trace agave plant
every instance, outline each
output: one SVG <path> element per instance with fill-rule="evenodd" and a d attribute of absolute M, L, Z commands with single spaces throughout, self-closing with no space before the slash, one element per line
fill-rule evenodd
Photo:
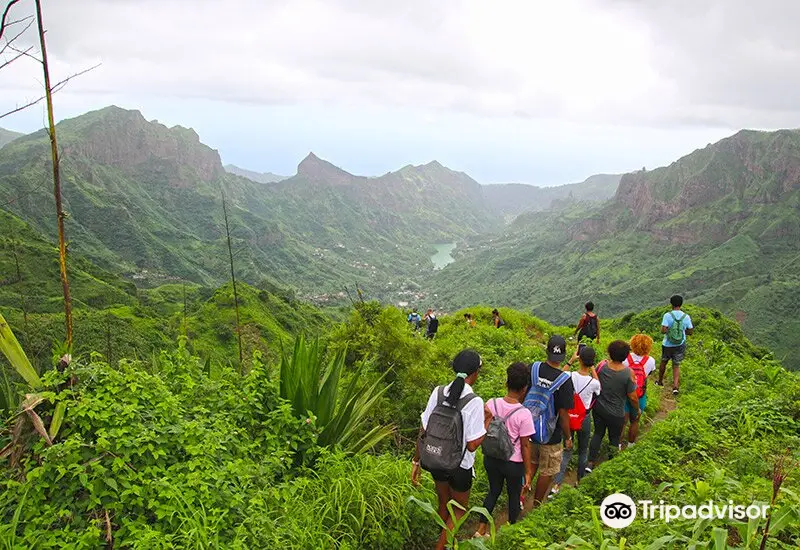
<path fill-rule="evenodd" d="M 0 459 L 10 455 L 14 464 L 23 445 L 22 442 L 30 432 L 30 425 L 50 446 L 58 433 L 66 412 L 66 403 L 62 401 L 58 402 L 53 411 L 49 429 L 46 428 L 40 416 L 34 409 L 46 400 L 37 393 L 28 393 L 20 405 L 20 412 L 12 429 L 12 441 L 7 446 L 0 450 Z M 0 314 L 0 350 L 7 359 L 12 367 L 28 385 L 30 390 L 34 392 L 42 388 L 42 381 L 30 362 L 2 314 Z M 4 391 L 7 410 L 14 408 L 18 405 L 11 402 L 16 395 L 12 390 L 4 370 L 3 375 L 6 390 Z M 65 356 L 62 361 L 69 362 L 69 356 Z"/>
<path fill-rule="evenodd" d="M 369 450 L 394 431 L 390 427 L 378 425 L 366 430 L 363 425 L 373 407 L 388 388 L 382 377 L 370 385 L 362 383 L 361 371 L 354 373 L 352 379 L 345 387 L 340 389 L 340 383 L 344 367 L 346 350 L 341 350 L 326 361 L 325 352 L 318 340 L 308 343 L 302 335 L 297 338 L 292 352 L 283 354 L 280 373 L 280 396 L 291 403 L 296 416 L 313 415 L 320 430 L 318 441 L 320 445 L 340 448 L 350 453 L 360 453 Z"/>

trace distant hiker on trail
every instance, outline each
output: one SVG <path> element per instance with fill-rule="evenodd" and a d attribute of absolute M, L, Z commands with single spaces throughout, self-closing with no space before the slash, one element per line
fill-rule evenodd
<path fill-rule="evenodd" d="M 494 309 L 492 312 L 493 319 L 493 323 L 496 328 L 499 328 L 505 325 L 505 323 L 501 317 L 498 310 Z"/>
<path fill-rule="evenodd" d="M 591 341 L 595 339 L 598 345 L 600 342 L 600 337 L 599 320 L 597 316 L 593 311 L 594 307 L 594 303 L 590 301 L 585 304 L 585 312 L 579 321 L 575 333 L 579 342 L 585 337 Z"/>
<path fill-rule="evenodd" d="M 577 433 L 578 457 L 577 478 L 579 482 L 586 473 L 586 468 L 588 464 L 589 442 L 591 435 L 591 417 L 589 413 L 594 399 L 601 392 L 601 386 L 594 368 L 596 354 L 593 348 L 584 344 L 580 344 L 576 352 L 566 366 L 570 368 L 575 361 L 579 360 L 579 369 L 571 374 L 572 382 L 574 389 L 574 406 L 569 410 L 570 426 L 573 435 Z M 563 452 L 560 470 L 555 477 L 551 493 L 557 494 L 565 476 L 574 451 L 569 449 Z"/>
<path fill-rule="evenodd" d="M 415 333 L 420 329 L 422 318 L 415 308 L 408 316 L 408 321 L 412 326 Z"/>
<path fill-rule="evenodd" d="M 487 432 L 482 444 L 485 467 L 489 483 L 489 492 L 483 502 L 483 506 L 491 515 L 506 483 L 508 498 L 508 523 L 515 523 L 520 513 L 520 501 L 523 489 L 529 490 L 533 472 L 531 460 L 531 443 L 530 438 L 534 433 L 533 420 L 530 411 L 521 404 L 527 393 L 530 386 L 530 366 L 520 361 L 508 367 L 506 384 L 507 392 L 505 396 L 488 401 L 485 406 L 485 424 Z M 489 521 L 481 515 L 480 524 L 475 536 L 485 536 Z"/>
<path fill-rule="evenodd" d="M 670 300 L 672 311 L 664 314 L 662 321 L 661 332 L 665 335 L 662 344 L 662 353 L 657 384 L 662 387 L 667 364 L 671 359 L 673 368 L 673 395 L 679 394 L 680 365 L 684 358 L 686 350 L 686 334 L 692 335 L 694 327 L 690 316 L 681 310 L 683 299 L 681 295 L 673 295 Z"/>
<path fill-rule="evenodd" d="M 439 322 L 437 318 L 432 309 L 428 309 L 426 313 L 424 318 L 426 322 L 426 338 L 430 339 L 434 338 L 438 330 L 438 326 Z"/>
<path fill-rule="evenodd" d="M 475 327 L 476 325 L 476 321 L 471 313 L 465 313 L 464 316 L 466 322 L 469 327 Z"/>
<path fill-rule="evenodd" d="M 534 422 L 535 433 L 531 439 L 534 444 L 532 451 L 533 475 L 539 474 L 534 491 L 534 506 L 540 504 L 544 498 L 554 475 L 560 471 L 562 456 L 562 438 L 566 449 L 572 450 L 572 439 L 568 412 L 574 405 L 574 390 L 570 374 L 560 369 L 566 355 L 566 341 L 561 335 L 553 335 L 547 343 L 547 362 L 534 362 L 531 368 L 531 386 L 523 403 L 531 412 Z"/>
<path fill-rule="evenodd" d="M 626 398 L 631 404 L 630 420 L 637 420 L 640 414 L 638 398 L 632 370 L 623 364 L 630 352 L 630 348 L 626 341 L 617 340 L 608 345 L 609 361 L 604 361 L 596 368 L 601 387 L 601 391 L 592 409 L 592 414 L 594 422 L 594 432 L 590 445 L 589 463 L 592 470 L 599 456 L 601 443 L 607 431 L 612 455 L 619 449 L 621 437 L 624 425 Z"/>
<path fill-rule="evenodd" d="M 420 467 L 430 472 L 434 480 L 438 501 L 438 514 L 452 529 L 452 522 L 446 504 L 452 499 L 468 509 L 469 495 L 473 480 L 473 468 L 476 450 L 481 444 L 486 433 L 484 406 L 482 399 L 473 393 L 472 386 L 477 379 L 482 362 L 478 352 L 467 348 L 458 353 L 452 361 L 452 367 L 456 374 L 455 379 L 449 385 L 436 387 L 431 394 L 421 418 L 422 425 L 415 455 L 412 465 L 412 484 L 419 485 Z M 445 549 L 447 531 L 443 530 L 436 546 L 437 550 Z M 456 506 L 455 515 L 459 518 L 465 513 Z"/>
<path fill-rule="evenodd" d="M 631 338 L 630 344 L 631 352 L 623 363 L 633 371 L 635 381 L 637 385 L 637 395 L 639 399 L 639 407 L 640 411 L 644 411 L 647 403 L 647 377 L 656 370 L 656 366 L 655 359 L 650 356 L 653 344 L 653 339 L 649 336 L 645 334 L 637 334 Z M 628 434 L 628 441 L 629 445 L 633 445 L 638 437 L 640 416 L 634 420 L 630 420 L 630 424 Z M 625 422 L 628 423 L 630 411 L 630 404 L 627 400 L 625 403 Z"/>

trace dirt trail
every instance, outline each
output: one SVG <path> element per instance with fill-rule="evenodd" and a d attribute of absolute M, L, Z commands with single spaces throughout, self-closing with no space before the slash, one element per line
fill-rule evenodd
<path fill-rule="evenodd" d="M 671 387 L 666 383 L 664 387 L 660 387 L 654 384 L 648 384 L 648 391 L 660 391 L 660 405 L 654 416 L 643 419 L 640 428 L 639 438 L 645 435 L 654 424 L 664 419 L 671 411 L 675 410 L 677 404 L 674 397 L 671 392 Z M 495 510 L 493 515 L 495 520 L 495 524 L 497 529 L 508 522 L 508 509 L 505 503 L 500 507 L 499 505 Z M 573 487 L 577 485 L 577 471 L 569 469 L 564 479 L 563 485 L 569 485 Z M 530 492 L 525 501 L 525 506 L 520 515 L 520 519 L 526 515 L 533 507 L 533 496 Z M 476 519 L 464 527 L 462 532 L 470 536 L 477 528 L 478 523 Z M 626 427 L 623 440 L 627 439 L 627 427 Z"/>

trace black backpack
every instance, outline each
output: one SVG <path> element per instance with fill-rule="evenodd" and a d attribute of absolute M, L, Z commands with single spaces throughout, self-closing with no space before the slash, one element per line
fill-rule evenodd
<path fill-rule="evenodd" d="M 431 333 L 436 333 L 438 330 L 438 318 L 434 317 L 433 316 L 430 320 L 428 327 L 428 332 Z"/>
<path fill-rule="evenodd" d="M 589 316 L 587 313 L 587 318 L 582 330 L 583 335 L 592 340 L 596 339 L 598 332 L 598 320 L 597 316 Z"/>
<path fill-rule="evenodd" d="M 461 412 L 465 405 L 477 397 L 473 392 L 460 397 L 455 408 L 445 401 L 444 386 L 439 386 L 437 390 L 437 404 L 431 413 L 425 430 L 418 443 L 421 468 L 430 471 L 440 471 L 451 472 L 459 468 L 465 454 L 463 419 Z"/>

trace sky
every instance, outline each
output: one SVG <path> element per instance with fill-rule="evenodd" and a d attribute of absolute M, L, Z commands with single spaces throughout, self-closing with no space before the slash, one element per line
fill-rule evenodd
<path fill-rule="evenodd" d="M 42 2 L 53 81 L 101 63 L 99 67 L 69 82 L 54 98 L 57 120 L 112 104 L 141 111 L 147 119 L 195 128 L 203 142 L 220 151 L 223 161 L 253 170 L 291 175 L 309 150 L 354 174 L 375 175 L 436 159 L 452 169 L 465 171 L 482 183 L 517 182 L 550 185 L 580 181 L 594 173 L 615 173 L 660 166 L 744 128 L 773 129 L 800 126 L 800 36 L 794 25 L 800 18 L 800 2 L 790 0 L 671 0 L 667 2 L 635 0 L 330 0 L 55 0 Z M 25 56 L 0 69 L 0 114 L 41 95 L 41 66 Z M 43 105 L 0 119 L 0 127 L 29 133 L 42 127 L 45 120 Z M 32 13 L 33 0 L 21 0 L 11 9 L 11 21 Z M 37 45 L 31 29 L 14 43 L 20 48 Z M 7 49 L 2 56 L 7 60 L 16 54 Z"/>

